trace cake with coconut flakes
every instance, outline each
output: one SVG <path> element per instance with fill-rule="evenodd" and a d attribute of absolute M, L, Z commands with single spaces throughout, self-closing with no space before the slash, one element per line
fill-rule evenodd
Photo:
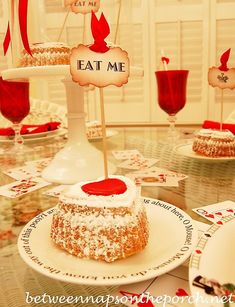
<path fill-rule="evenodd" d="M 57 65 L 68 65 L 70 62 L 70 58 L 71 48 L 64 44 L 65 43 L 57 42 L 47 42 L 45 43 L 35 43 L 30 45 L 30 49 L 32 54 L 32 56 L 25 50 L 22 51 L 20 60 L 19 67 L 38 66 Z"/>
<path fill-rule="evenodd" d="M 235 155 L 235 137 L 232 132 L 228 131 L 229 130 L 223 131 L 221 131 L 209 129 L 201 129 L 195 136 L 192 149 L 197 153 L 205 156 L 217 158 L 215 157 L 234 157 Z"/>
<path fill-rule="evenodd" d="M 147 244 L 149 235 L 147 218 L 145 208 L 139 197 L 140 194 L 135 184 L 128 178 L 121 176 L 112 176 L 107 179 L 100 179 L 90 182 L 81 182 L 72 186 L 65 194 L 61 196 L 53 217 L 51 229 L 51 237 L 55 244 L 62 249 L 80 258 L 85 258 L 112 262 L 116 260 L 128 257 L 143 250 Z"/>

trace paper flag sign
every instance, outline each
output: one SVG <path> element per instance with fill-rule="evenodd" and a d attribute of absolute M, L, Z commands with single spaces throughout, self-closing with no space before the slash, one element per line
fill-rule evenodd
<path fill-rule="evenodd" d="M 69 1 L 73 3 L 69 4 L 71 5 L 71 10 L 75 13 L 88 14 L 86 13 L 97 12 L 99 10 L 100 6 L 100 0 L 90 1 L 92 0 L 86 0 L 80 1 L 76 0 L 78 1 Z"/>
<path fill-rule="evenodd" d="M 222 89 L 228 88 L 233 89 L 235 88 L 235 68 L 232 68 L 227 71 L 221 71 L 219 68 L 213 67 L 209 69 L 208 76 L 208 81 L 210 85 L 214 87 L 218 87 Z"/>
<path fill-rule="evenodd" d="M 230 54 L 230 49 L 229 49 L 225 52 L 224 52 L 220 58 L 221 65 L 217 68 L 218 67 L 213 67 L 209 69 L 208 76 L 208 81 L 210 85 L 214 87 L 218 87 L 222 89 L 228 88 L 233 89 L 235 88 L 235 68 L 228 69 L 227 64 Z"/>
<path fill-rule="evenodd" d="M 86 46 L 80 44 L 77 48 L 73 48 L 70 59 L 70 65 L 71 73 L 73 81 L 79 83 L 79 85 L 83 86 L 91 84 L 100 87 L 104 87 L 110 85 L 115 85 L 119 87 L 128 82 L 129 70 L 129 61 L 127 52 L 118 47 L 109 49 L 106 53 L 98 53 L 91 50 Z"/>
<path fill-rule="evenodd" d="M 113 48 L 109 47 L 105 41 L 105 38 L 110 34 L 110 28 L 102 12 L 100 19 L 98 20 L 95 14 L 92 11 L 91 27 L 94 43 L 89 47 L 81 44 L 76 48 L 72 49 L 70 60 L 70 69 L 73 81 L 79 83 L 79 85 L 83 86 L 92 84 L 93 85 L 101 88 L 110 85 L 115 85 L 119 87 L 128 82 L 129 72 L 129 60 L 127 52 L 118 47 Z"/>

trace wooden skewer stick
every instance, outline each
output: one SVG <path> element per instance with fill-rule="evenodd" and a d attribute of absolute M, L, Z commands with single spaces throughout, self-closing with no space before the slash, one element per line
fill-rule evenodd
<path fill-rule="evenodd" d="M 57 40 L 59 43 L 60 40 L 65 27 L 66 22 L 69 14 L 71 10 L 70 6 L 69 6 L 63 22 L 59 35 Z"/>
<path fill-rule="evenodd" d="M 104 169 L 105 179 L 109 178 L 108 177 L 108 167 L 107 154 L 107 150 L 106 133 L 105 118 L 104 101 L 104 95 L 103 88 L 101 88 L 99 89 L 100 97 L 100 101 L 101 119 L 102 131 L 103 139 L 102 137 L 103 145 L 103 151 L 104 165 Z"/>
<path fill-rule="evenodd" d="M 85 40 L 86 30 L 86 16 L 84 13 L 83 18 L 83 35 L 82 40 L 83 44 L 85 44 Z"/>
<path fill-rule="evenodd" d="M 114 39 L 114 43 L 116 46 L 117 41 L 118 29 L 119 31 L 120 18 L 121 12 L 122 0 L 119 0 L 118 16 L 117 17 L 116 27 Z"/>
<path fill-rule="evenodd" d="M 221 89 L 221 106 L 220 121 L 220 131 L 224 130 L 223 129 L 222 127 L 223 121 L 223 91 L 225 90 Z"/>

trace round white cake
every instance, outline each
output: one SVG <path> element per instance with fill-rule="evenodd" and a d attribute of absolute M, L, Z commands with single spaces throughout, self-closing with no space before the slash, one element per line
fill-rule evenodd
<path fill-rule="evenodd" d="M 60 42 L 48 42 L 44 43 L 35 43 L 30 45 L 30 48 L 32 55 L 28 54 L 26 50 L 23 50 L 21 54 L 20 62 L 19 63 L 19 67 L 37 66 L 54 65 L 68 65 L 70 62 L 70 58 L 71 48 L 65 44 Z"/>
<path fill-rule="evenodd" d="M 221 131 L 209 129 L 202 129 L 197 133 L 196 133 L 193 144 L 193 151 L 194 151 L 199 154 L 211 157 L 234 157 L 235 155 L 235 137 L 231 132 L 227 130 L 225 131 Z"/>
<path fill-rule="evenodd" d="M 99 179 L 92 182 L 81 182 L 71 187 L 61 198 L 54 214 L 51 230 L 51 238 L 59 247 L 81 258 L 88 258 L 110 262 L 118 259 L 125 258 L 143 250 L 147 243 L 148 239 L 148 226 L 145 208 L 138 196 L 139 194 L 134 183 L 128 178 L 121 176 L 112 176 L 106 180 Z M 120 189 L 118 191 L 118 185 L 120 185 Z"/>

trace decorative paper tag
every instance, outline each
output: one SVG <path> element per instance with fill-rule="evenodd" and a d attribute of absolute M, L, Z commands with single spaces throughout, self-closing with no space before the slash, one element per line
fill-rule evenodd
<path fill-rule="evenodd" d="M 218 87 L 222 89 L 228 88 L 232 89 L 235 88 L 235 68 L 228 69 L 227 64 L 230 54 L 230 49 L 228 49 L 228 50 L 224 52 L 220 58 L 221 65 L 217 68 L 218 67 L 213 67 L 209 69 L 208 76 L 208 81 L 210 85 L 214 87 Z"/>
<path fill-rule="evenodd" d="M 71 10 L 75 13 L 79 13 L 84 14 L 91 13 L 91 11 L 96 12 L 99 10 L 100 4 L 100 0 L 90 1 L 92 0 L 85 0 L 81 1 L 73 1 L 73 3 L 71 5 Z"/>
<path fill-rule="evenodd" d="M 213 67 L 209 69 L 208 76 L 208 81 L 210 85 L 214 87 L 218 87 L 222 89 L 228 88 L 233 89 L 235 88 L 235 68 L 232 68 L 227 71 L 221 71 L 219 68 Z"/>
<path fill-rule="evenodd" d="M 70 60 L 70 69 L 73 81 L 78 83 L 82 86 L 90 85 L 91 84 L 98 87 L 104 87 L 110 85 L 115 85 L 119 87 L 128 82 L 129 72 L 129 60 L 127 52 L 118 47 L 110 48 L 105 41 L 105 38 L 110 34 L 110 29 L 107 21 L 102 13 L 99 20 L 92 10 L 91 27 L 92 35 L 94 39 L 94 43 L 88 47 L 81 44 L 76 48 L 72 49 Z"/>
<path fill-rule="evenodd" d="M 127 52 L 118 47 L 112 48 L 104 53 L 98 53 L 91 50 L 87 46 L 83 45 L 79 45 L 77 48 L 73 48 L 71 53 L 70 64 L 71 73 L 73 81 L 79 83 L 79 85 L 83 86 L 91 84 L 100 87 L 104 87 L 110 85 L 115 85 L 119 87 L 128 82 L 129 72 L 129 60 Z"/>

